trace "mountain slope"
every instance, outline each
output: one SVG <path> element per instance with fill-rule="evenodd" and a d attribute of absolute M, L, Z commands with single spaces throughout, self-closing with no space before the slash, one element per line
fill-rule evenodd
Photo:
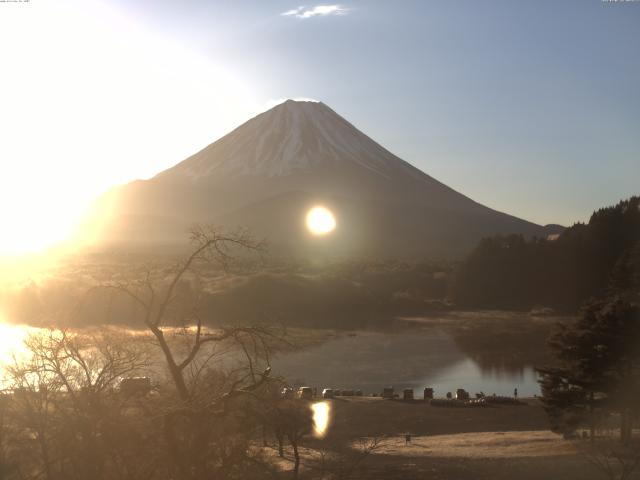
<path fill-rule="evenodd" d="M 172 243 L 185 238 L 185 228 L 196 222 L 211 222 L 227 226 L 244 226 L 269 239 L 273 250 L 286 255 L 374 255 L 392 257 L 459 255 L 466 252 L 483 236 L 499 233 L 521 233 L 527 235 L 544 235 L 543 227 L 485 207 L 446 186 L 389 152 L 322 103 L 288 101 L 252 119 L 201 151 L 149 180 L 133 182 L 112 192 L 115 216 L 102 236 L 105 242 Z M 337 217 L 338 229 L 324 238 L 313 238 L 304 229 L 304 213 L 315 204 L 327 205 Z"/>

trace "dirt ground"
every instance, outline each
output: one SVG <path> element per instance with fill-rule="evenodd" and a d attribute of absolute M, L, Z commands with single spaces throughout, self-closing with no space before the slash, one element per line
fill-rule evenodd
<path fill-rule="evenodd" d="M 497 480 L 570 479 L 589 480 L 603 478 L 575 448 L 573 444 L 550 432 L 546 415 L 537 399 L 527 399 L 520 405 L 473 408 L 455 408 L 433 407 L 422 401 L 408 402 L 366 398 L 337 398 L 329 401 L 331 409 L 331 421 L 328 434 L 322 439 L 309 437 L 303 441 L 301 478 L 315 478 L 319 468 L 319 458 L 330 458 L 333 452 L 351 452 L 352 462 L 359 464 L 347 478 L 398 480 L 438 479 L 445 480 Z M 278 466 L 285 470 L 291 467 L 291 452 L 287 450 L 286 459 Z M 367 453 L 362 453 L 374 443 L 378 444 Z M 405 434 L 411 434 L 411 441 L 407 444 Z"/>

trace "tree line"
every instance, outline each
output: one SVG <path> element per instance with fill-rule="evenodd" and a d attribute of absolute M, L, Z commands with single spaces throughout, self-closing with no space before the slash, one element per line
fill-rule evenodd
<path fill-rule="evenodd" d="M 584 437 L 579 449 L 594 467 L 611 479 L 630 479 L 640 466 L 640 446 L 634 432 L 640 420 L 640 306 L 640 249 L 637 241 L 638 225 L 638 199 L 634 198 L 612 208 L 597 212 L 587 228 L 592 228 L 591 239 L 599 239 L 597 252 L 601 257 L 591 259 L 591 267 L 582 271 L 605 272 L 603 281 L 592 284 L 594 296 L 584 302 L 575 321 L 559 324 L 548 341 L 554 356 L 545 366 L 538 368 L 543 404 L 550 418 L 552 429 L 568 438 Z M 605 227 L 613 229 L 608 233 L 604 232 Z"/>
<path fill-rule="evenodd" d="M 522 235 L 499 236 L 483 239 L 468 257 L 457 267 L 453 287 L 453 295 L 455 303 L 462 306 L 476 308 L 495 308 L 528 309 L 541 305 L 574 312 L 588 298 L 602 296 L 614 275 L 620 280 L 633 261 L 640 256 L 640 197 L 634 196 L 613 206 L 600 209 L 593 213 L 587 224 L 578 223 L 562 232 L 557 238 L 539 238 L 525 239 Z"/>

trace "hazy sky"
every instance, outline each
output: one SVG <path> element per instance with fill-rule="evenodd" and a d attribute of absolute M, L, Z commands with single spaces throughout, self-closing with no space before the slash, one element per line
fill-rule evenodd
<path fill-rule="evenodd" d="M 27 3 L 0 3 L 0 209 L 5 227 L 0 247 L 21 244 L 44 230 L 60 237 L 91 199 L 113 184 L 151 176 L 205 146 L 278 99 L 299 96 L 321 100 L 397 155 L 450 186 L 484 204 L 539 223 L 570 223 L 588 218 L 592 210 L 640 192 L 640 2 L 604 2 L 600 0 L 498 1 L 354 1 L 301 5 L 291 1 L 137 0 L 32 0 Z"/>

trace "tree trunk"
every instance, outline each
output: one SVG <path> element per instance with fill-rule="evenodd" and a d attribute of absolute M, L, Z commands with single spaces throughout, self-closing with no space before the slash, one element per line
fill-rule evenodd
<path fill-rule="evenodd" d="M 181 441 L 177 438 L 175 430 L 176 414 L 174 413 L 168 413 L 163 418 L 163 431 L 167 447 L 170 460 L 173 468 L 180 479 L 186 479 L 190 478 L 190 472 L 182 452 Z"/>
<path fill-rule="evenodd" d="M 45 474 L 45 478 L 48 480 L 53 480 L 53 475 L 51 469 L 51 464 L 49 454 L 48 445 L 43 428 L 38 433 L 38 442 L 40 446 L 42 460 L 44 468 Z"/>
<path fill-rule="evenodd" d="M 626 445 L 629 443 L 631 436 L 631 418 L 630 414 L 629 409 L 625 408 L 620 412 L 620 439 L 623 444 Z"/>
<path fill-rule="evenodd" d="M 163 332 L 160 328 L 153 326 L 148 326 L 156 338 L 160 347 L 163 352 L 171 376 L 181 400 L 186 401 L 189 399 L 189 393 L 181 370 L 176 363 L 172 352 L 164 336 Z"/>
<path fill-rule="evenodd" d="M 295 463 L 294 464 L 294 478 L 298 478 L 300 459 L 298 449 L 297 440 L 295 440 L 291 442 L 293 447 Z"/>
<path fill-rule="evenodd" d="M 278 443 L 278 452 L 280 457 L 283 458 L 284 456 L 283 442 L 284 438 L 282 433 L 276 431 L 275 435 Z"/>
<path fill-rule="evenodd" d="M 595 434 L 594 401 L 594 393 L 590 392 L 589 396 L 590 400 L 589 408 L 590 412 L 589 420 L 590 426 L 589 424 L 590 429 L 589 436 L 592 443 L 595 441 Z"/>

